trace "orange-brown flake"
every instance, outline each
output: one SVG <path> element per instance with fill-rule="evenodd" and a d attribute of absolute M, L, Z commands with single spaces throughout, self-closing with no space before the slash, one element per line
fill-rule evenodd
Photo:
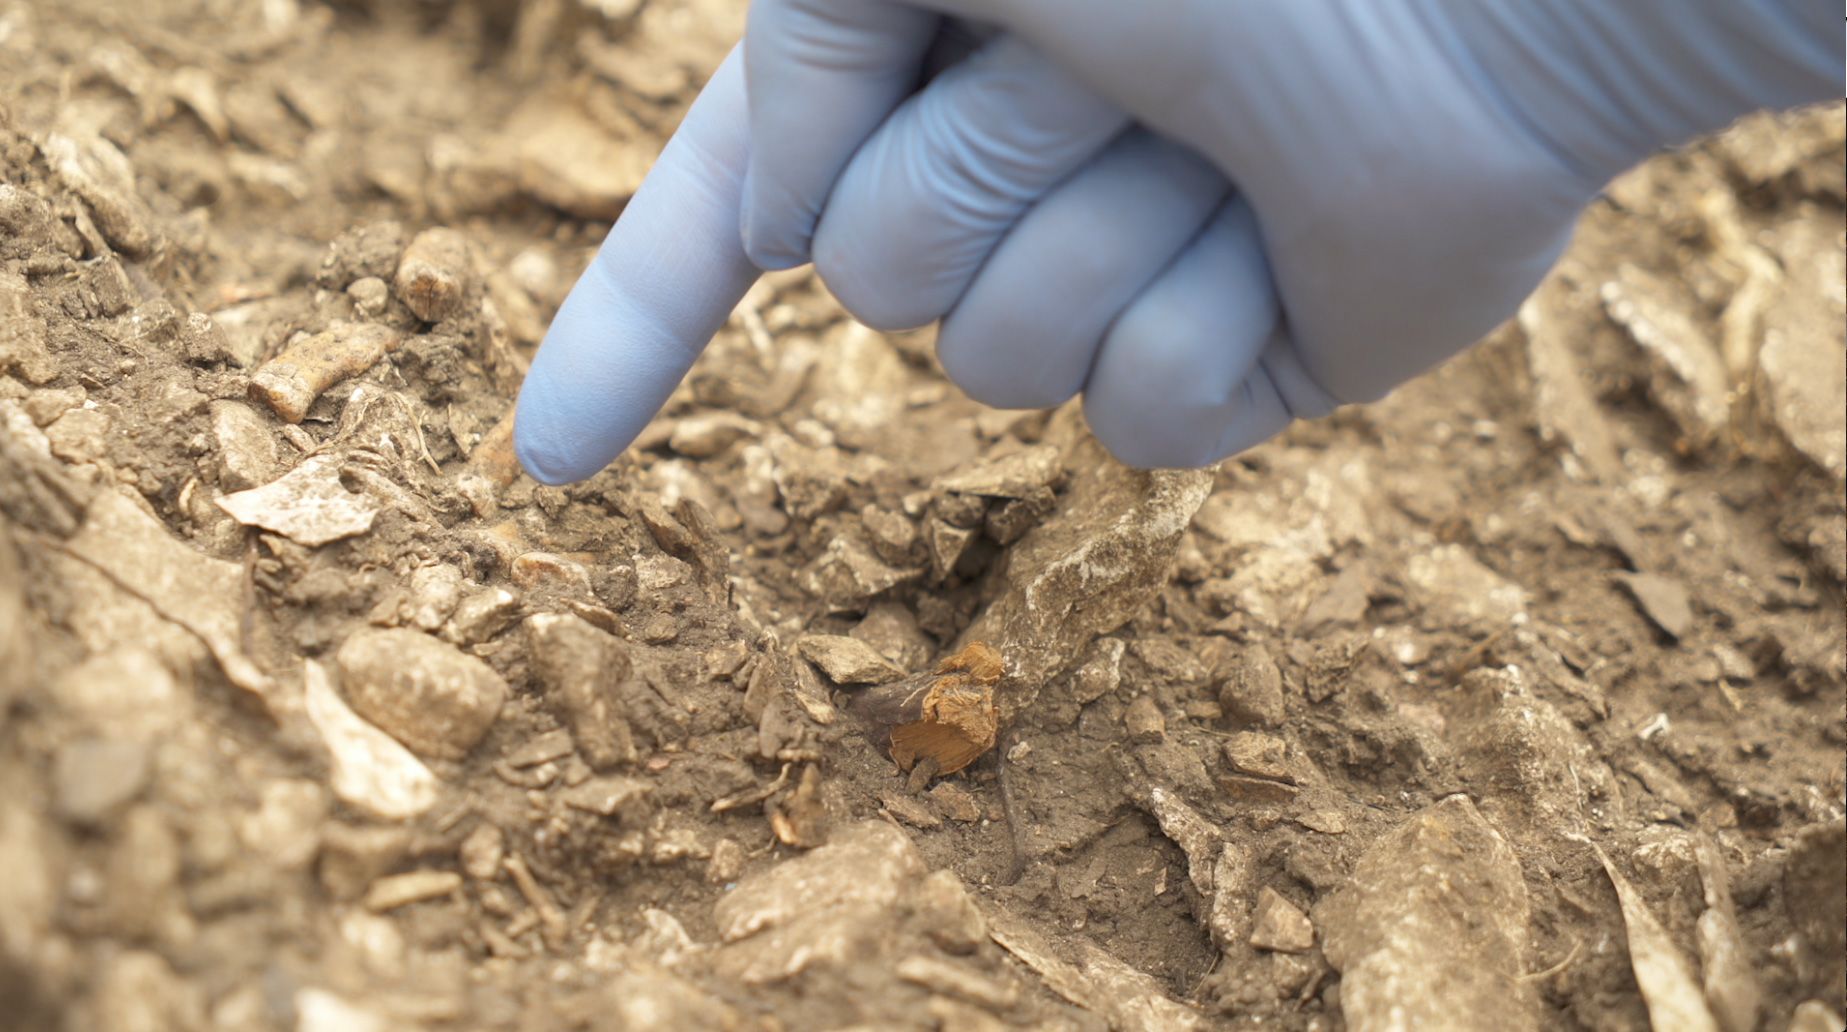
<path fill-rule="evenodd" d="M 942 662 L 933 674 L 912 680 L 904 702 L 916 705 L 920 719 L 894 726 L 891 732 L 891 757 L 902 768 L 908 770 L 922 757 L 934 758 L 942 775 L 960 771 L 994 746 L 998 735 L 998 713 L 993 694 L 1004 668 L 1000 655 L 986 643 L 974 642 Z"/>

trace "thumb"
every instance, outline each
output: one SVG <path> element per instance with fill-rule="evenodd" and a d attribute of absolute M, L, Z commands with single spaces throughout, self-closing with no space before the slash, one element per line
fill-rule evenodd
<path fill-rule="evenodd" d="M 710 80 L 551 324 L 520 392 L 513 441 L 522 466 L 540 483 L 558 484 L 589 478 L 619 455 L 655 415 L 759 273 L 744 255 L 739 238 L 739 202 L 749 146 L 741 52 L 734 50 Z"/>

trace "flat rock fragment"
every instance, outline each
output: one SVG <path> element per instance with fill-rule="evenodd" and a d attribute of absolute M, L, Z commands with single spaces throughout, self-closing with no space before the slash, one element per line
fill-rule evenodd
<path fill-rule="evenodd" d="M 1697 840 L 1696 853 L 1706 910 L 1697 918 L 1696 931 L 1702 976 L 1702 985 L 1708 1004 L 1724 1032 L 1752 1032 L 1757 1026 L 1762 1004 L 1762 994 L 1737 917 L 1725 864 L 1713 840 L 1703 835 Z"/>
<path fill-rule="evenodd" d="M 1083 939 L 1076 939 L 1071 948 L 1072 959 L 1068 959 L 1024 923 L 1002 911 L 989 916 L 991 938 L 1017 960 L 1041 976 L 1049 987 L 1074 1005 L 1101 1016 L 1112 1029 L 1124 1032 L 1185 1032 L 1203 1027 L 1205 1018 L 1193 1008 L 1168 996 L 1154 978 L 1120 961 L 1103 948 Z"/>
<path fill-rule="evenodd" d="M 354 714 L 334 690 L 323 667 L 310 659 L 304 665 L 304 705 L 309 719 L 320 732 L 332 758 L 331 788 L 337 797 L 352 806 L 385 820 L 405 820 L 422 814 L 437 802 L 439 782 L 422 762 L 394 738 Z"/>
<path fill-rule="evenodd" d="M 717 957 L 718 966 L 751 983 L 781 981 L 817 965 L 842 966 L 860 962 L 862 952 L 885 936 L 882 926 L 891 920 L 890 913 L 912 892 L 928 870 L 905 833 L 882 821 L 867 821 L 837 832 L 829 843 L 770 868 L 748 875 L 714 906 L 714 916 L 722 946 Z"/>
<path fill-rule="evenodd" d="M 97 228 L 112 247 L 130 257 L 144 257 L 153 249 L 155 234 L 151 227 L 152 213 L 135 189 L 133 165 L 121 150 L 97 133 L 73 131 L 48 134 L 41 148 L 46 160 L 64 183 L 92 209 Z"/>
<path fill-rule="evenodd" d="M 642 181 L 652 160 L 646 149 L 616 137 L 569 102 L 554 98 L 536 97 L 515 114 L 508 132 L 518 140 L 518 177 L 521 188 L 533 198 L 578 217 L 608 221 L 617 217 Z"/>
<path fill-rule="evenodd" d="M 1313 948 L 1315 939 L 1314 928 L 1307 915 L 1279 893 L 1267 886 L 1259 892 L 1249 940 L 1251 946 L 1276 952 L 1305 953 Z"/>
<path fill-rule="evenodd" d="M 1670 637 L 1677 640 L 1683 637 L 1692 629 L 1694 618 L 1687 590 L 1681 582 L 1665 576 L 1645 573 L 1617 574 L 1618 581 L 1636 601 L 1641 610 L 1655 626 Z"/>
<path fill-rule="evenodd" d="M 842 635 L 806 635 L 797 641 L 798 651 L 837 684 L 881 684 L 901 679 L 905 673 L 870 646 L 859 639 Z"/>
<path fill-rule="evenodd" d="M 99 490 L 88 507 L 82 527 L 67 543 L 67 551 L 152 607 L 161 618 L 186 629 L 208 648 L 231 683 L 262 696 L 271 687 L 270 678 L 243 652 L 241 630 L 244 575 L 240 565 L 204 555 L 170 536 L 163 524 L 122 493 Z"/>
<path fill-rule="evenodd" d="M 1467 628 L 1486 631 L 1500 628 L 1525 615 L 1526 592 L 1489 568 L 1461 545 L 1445 544 L 1410 557 L 1405 566 L 1404 576 L 1412 598 L 1423 610 L 1426 624 L 1434 629 Z"/>
<path fill-rule="evenodd" d="M 336 323 L 332 329 L 303 338 L 257 369 L 250 379 L 250 396 L 268 405 L 285 423 L 300 423 L 314 402 L 327 388 L 370 369 L 401 343 L 401 333 L 384 325 Z"/>
<path fill-rule="evenodd" d="M 237 401 L 221 400 L 212 403 L 210 408 L 214 439 L 217 445 L 220 467 L 220 482 L 225 488 L 235 491 L 247 489 L 270 482 L 275 475 L 279 460 L 277 441 L 265 419 L 249 406 Z"/>
<path fill-rule="evenodd" d="M 369 495 L 348 490 L 339 478 L 343 459 L 334 455 L 319 455 L 308 458 L 284 476 L 265 485 L 221 497 L 216 503 L 241 524 L 267 529 L 311 548 L 369 532 L 381 505 Z"/>
<path fill-rule="evenodd" d="M 1832 477 L 1837 486 L 1847 477 L 1847 381 L 1847 303 L 1841 284 L 1847 280 L 1847 258 L 1838 242 L 1838 224 L 1829 229 L 1826 220 L 1797 220 L 1785 230 L 1784 261 L 1789 277 L 1763 309 L 1762 344 L 1757 354 L 1758 399 L 1765 418 L 1793 449 Z M 1831 232 L 1834 239 L 1815 241 L 1808 238 Z"/>
<path fill-rule="evenodd" d="M 1033 700 L 1040 688 L 1083 656 L 1089 641 L 1122 625 L 1163 584 L 1185 528 L 1211 491 L 1212 475 L 1203 471 L 1138 471 L 1115 462 L 1093 439 L 1081 439 L 1071 466 L 1084 471 L 1072 480 L 1057 512 L 1011 547 L 1006 560 L 1002 592 L 963 635 L 962 641 L 984 641 L 995 647 L 1008 663 L 1000 702 L 1004 723 Z"/>
<path fill-rule="evenodd" d="M 413 630 L 368 628 L 354 633 L 342 645 L 336 658 L 346 696 L 355 711 L 420 754 L 443 759 L 459 759 L 467 754 L 495 722 L 509 691 L 504 680 L 485 663 L 430 635 Z"/>
<path fill-rule="evenodd" d="M 525 626 L 534 673 L 547 698 L 570 728 L 578 748 L 592 768 L 604 770 L 637 760 L 638 754 L 620 696 L 621 685 L 633 671 L 626 649 L 620 641 L 577 616 L 564 614 L 538 614 L 527 619 Z"/>
<path fill-rule="evenodd" d="M 1516 1032 L 1539 1029 L 1535 1000 L 1523 979 L 1522 951 L 1528 923 L 1528 901 L 1520 865 L 1511 847 L 1464 796 L 1452 796 L 1424 809 L 1376 841 L 1358 861 L 1348 885 L 1325 898 L 1313 909 L 1326 957 L 1340 973 L 1340 1006 L 1348 1028 L 1356 1032 L 1474 1030 L 1490 1015 L 1496 1028 Z"/>
<path fill-rule="evenodd" d="M 1593 844 L 1592 848 L 1617 892 L 1627 936 L 1630 961 L 1653 1027 L 1660 1032 L 1719 1032 L 1719 1027 L 1684 956 L 1634 886 L 1612 865 L 1606 854 Z"/>
<path fill-rule="evenodd" d="M 1601 289 L 1605 310 L 1616 323 L 1626 329 L 1650 360 L 1654 372 L 1647 385 L 1654 400 L 1675 421 L 1684 437 L 1696 447 L 1703 447 L 1718 436 L 1730 418 L 1729 383 L 1718 344 L 1693 315 L 1699 305 L 1685 286 L 1632 264 L 1624 264 Z"/>

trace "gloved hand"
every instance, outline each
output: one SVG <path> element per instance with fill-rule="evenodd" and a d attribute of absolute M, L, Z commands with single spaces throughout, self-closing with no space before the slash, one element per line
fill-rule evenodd
<path fill-rule="evenodd" d="M 721 67 L 555 321 L 522 392 L 515 445 L 529 472 L 552 484 L 588 476 L 615 457 L 647 423 L 761 267 L 787 267 L 810 259 L 846 307 L 872 326 L 897 329 L 943 319 L 938 352 L 949 374 L 976 399 L 1011 407 L 1052 406 L 1083 390 L 1088 422 L 1117 457 L 1142 466 L 1205 464 L 1342 403 L 1371 399 L 1475 340 L 1516 308 L 1561 252 L 1578 212 L 1607 179 L 1655 149 L 1720 126 L 1750 110 L 1833 97 L 1842 56 L 1833 14 L 1816 0 L 1392 0 L 1305 0 L 1152 5 L 1100 0 L 756 0 L 747 33 L 748 83 L 737 52 Z M 998 36 L 918 89 L 923 63 L 945 15 L 997 22 Z"/>

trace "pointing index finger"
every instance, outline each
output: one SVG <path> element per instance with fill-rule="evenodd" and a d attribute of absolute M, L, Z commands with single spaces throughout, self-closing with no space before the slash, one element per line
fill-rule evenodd
<path fill-rule="evenodd" d="M 739 233 L 739 206 L 748 151 L 748 128 L 741 52 L 735 48 L 715 73 L 554 318 L 520 392 L 514 428 L 514 449 L 526 471 L 543 484 L 560 484 L 589 478 L 620 455 L 654 416 L 760 273 L 744 254 Z"/>

